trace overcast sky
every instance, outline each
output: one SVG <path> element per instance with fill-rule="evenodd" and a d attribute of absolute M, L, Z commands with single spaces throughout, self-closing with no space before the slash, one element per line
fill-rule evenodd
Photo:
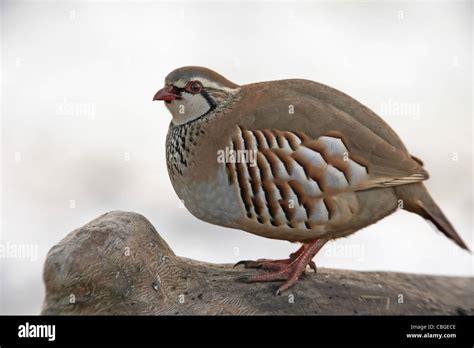
<path fill-rule="evenodd" d="M 117 2 L 93 3 L 2 2 L 2 179 L 2 244 L 37 247 L 37 259 L 8 257 L 0 259 L 0 314 L 39 313 L 43 297 L 42 268 L 47 251 L 69 232 L 109 210 L 126 210 L 141 213 L 149 219 L 177 254 L 205 261 L 224 263 L 245 259 L 285 257 L 298 246 L 200 222 L 180 206 L 167 175 L 164 152 L 164 143 L 170 116 L 164 106 L 150 100 L 171 70 L 184 65 L 201 65 L 214 69 L 238 84 L 286 78 L 304 78 L 324 83 L 342 90 L 380 114 L 399 134 L 412 154 L 422 159 L 432 178 L 425 184 L 466 242 L 472 249 L 472 2 L 444 3 L 287 3 L 127 3 Z M 416 215 L 401 211 L 351 236 L 329 244 L 315 259 L 319 266 L 364 270 L 382 270 L 449 275 L 473 275 L 473 258 Z"/>

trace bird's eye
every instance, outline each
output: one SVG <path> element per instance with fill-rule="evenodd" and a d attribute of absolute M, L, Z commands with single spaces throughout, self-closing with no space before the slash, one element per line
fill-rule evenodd
<path fill-rule="evenodd" d="M 190 81 L 186 86 L 186 91 L 191 93 L 194 94 L 198 93 L 202 90 L 203 86 L 202 85 L 199 81 Z"/>

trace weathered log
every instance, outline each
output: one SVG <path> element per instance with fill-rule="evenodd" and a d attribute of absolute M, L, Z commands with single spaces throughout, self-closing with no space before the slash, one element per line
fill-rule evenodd
<path fill-rule="evenodd" d="M 42 314 L 175 315 L 209 315 L 222 314 L 239 315 L 268 314 L 348 314 L 474 314 L 473 278 L 432 276 L 384 272 L 359 272 L 346 270 L 318 269 L 317 275 L 310 271 L 292 288 L 281 295 L 274 295 L 279 283 L 260 283 L 248 284 L 237 280 L 243 275 L 254 274 L 256 270 L 233 269 L 231 265 L 205 263 L 176 256 L 147 219 L 139 214 L 128 212 L 114 211 L 103 215 L 72 232 L 50 250 L 44 268 L 44 279 L 46 291 Z"/>

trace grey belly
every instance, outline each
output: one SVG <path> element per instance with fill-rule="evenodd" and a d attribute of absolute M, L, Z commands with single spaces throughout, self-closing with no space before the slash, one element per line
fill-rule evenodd
<path fill-rule="evenodd" d="M 229 184 L 226 172 L 224 168 L 220 168 L 213 177 L 212 175 L 206 180 L 198 182 L 191 182 L 187 180 L 186 176 L 177 178 L 173 183 L 175 190 L 187 209 L 196 217 L 207 222 L 214 224 L 231 227 L 235 227 L 238 223 L 244 213 L 242 205 L 240 201 L 235 187 Z"/>

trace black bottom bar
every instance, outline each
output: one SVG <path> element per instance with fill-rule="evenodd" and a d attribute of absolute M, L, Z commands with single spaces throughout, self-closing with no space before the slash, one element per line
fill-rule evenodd
<path fill-rule="evenodd" d="M 381 343 L 392 344 L 427 345 L 431 346 L 440 344 L 452 346 L 461 344 L 472 347 L 474 340 L 473 330 L 474 326 L 473 316 L 316 316 L 298 317 L 294 316 L 280 317 L 203 317 L 199 316 L 187 317 L 180 316 L 166 317 L 104 317 L 98 316 L 90 317 L 4 316 L 0 318 L 0 346 L 37 344 L 134 344 L 213 344 L 236 343 L 272 344 L 277 343 L 291 345 L 307 343 L 313 344 L 377 344 Z M 30 337 L 40 335 L 44 337 Z"/>

